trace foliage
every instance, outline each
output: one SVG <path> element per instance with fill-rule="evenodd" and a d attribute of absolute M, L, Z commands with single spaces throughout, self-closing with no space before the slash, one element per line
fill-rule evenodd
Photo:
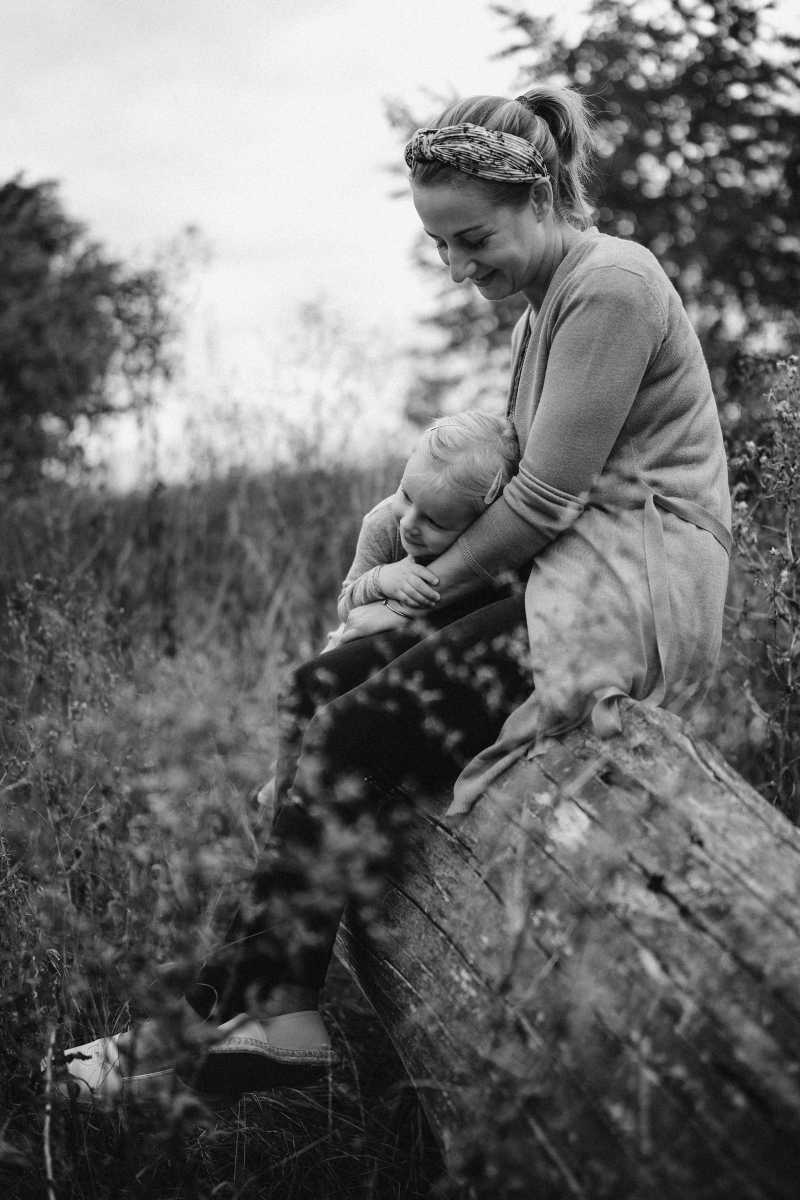
<path fill-rule="evenodd" d="M 437 1155 L 399 1062 L 347 978 L 334 972 L 325 1011 L 343 1064 L 331 1085 L 244 1103 L 212 1117 L 180 1089 L 155 1113 L 134 1106 L 88 1119 L 55 1104 L 48 1116 L 39 1061 L 52 1042 L 54 1051 L 127 1024 L 135 1014 L 152 1013 L 168 1024 L 177 981 L 193 973 L 227 920 L 221 892 L 240 894 L 265 834 L 265 813 L 252 798 L 272 759 L 275 693 L 290 661 L 307 655 L 335 620 L 336 586 L 348 562 L 362 511 L 388 490 L 391 467 L 362 473 L 331 469 L 324 479 L 287 467 L 261 478 L 232 477 L 205 485 L 116 498 L 45 481 L 36 495 L 16 496 L 0 510 L 0 531 L 9 549 L 0 569 L 0 797 L 4 809 L 0 852 L 0 1030 L 2 1034 L 0 1185 L 5 1196 L 26 1200 L 52 1192 L 77 1198 L 259 1196 L 373 1195 L 376 1199 L 423 1196 L 438 1167 Z"/>
<path fill-rule="evenodd" d="M 545 76 L 571 82 L 589 95 L 596 109 L 601 141 L 598 225 L 605 232 L 631 237 L 650 248 L 673 280 L 708 346 L 726 335 L 725 325 L 734 309 L 750 339 L 772 321 L 784 322 L 800 286 L 800 219 L 797 202 L 800 162 L 795 138 L 800 101 L 798 39 L 771 30 L 763 0 L 596 0 L 590 11 L 590 27 L 574 47 L 555 37 L 548 47 L 538 44 L 536 32 L 518 12 L 501 6 L 498 11 L 531 40 L 506 51 L 518 67 L 520 81 Z"/>
<path fill-rule="evenodd" d="M 729 722 L 737 709 L 746 713 L 746 737 L 728 751 L 733 762 L 741 757 L 743 744 L 747 751 L 746 772 L 758 789 L 797 822 L 800 818 L 800 567 L 800 380 L 797 358 L 757 361 L 757 377 L 770 379 L 756 419 L 744 420 L 731 439 L 731 469 L 734 505 L 734 529 L 738 560 L 729 602 L 728 652 L 742 656 L 748 668 L 743 680 L 736 670 L 738 698 L 726 697 Z"/>
<path fill-rule="evenodd" d="M 777 33 L 769 24 L 770 4 L 757 0 L 593 0 L 585 29 L 574 44 L 556 33 L 553 18 L 539 18 L 527 7 L 493 6 L 512 34 L 503 56 L 518 69 L 513 94 L 537 81 L 570 84 L 585 93 L 595 113 L 600 146 L 596 220 L 601 231 L 639 241 L 653 251 L 681 294 L 713 366 L 724 364 L 734 346 L 752 348 L 769 339 L 785 354 L 798 327 L 793 312 L 800 287 L 800 158 L 796 135 L 800 98 L 800 39 Z M 444 346 L 412 401 L 413 412 L 426 415 L 442 408 L 442 394 L 464 369 L 457 362 L 465 337 L 474 332 L 480 349 L 475 360 L 492 363 L 505 355 L 508 332 L 519 305 L 486 306 L 469 286 L 451 287 L 446 303 L 440 295 L 428 323 L 441 333 Z M 404 132 L 418 124 L 405 106 L 395 105 L 388 116 Z"/>
<path fill-rule="evenodd" d="M 156 384 L 170 375 L 169 345 L 175 326 L 165 273 L 158 268 L 132 269 L 113 259 L 63 209 L 53 182 L 26 183 L 18 177 L 0 186 L 0 478 L 20 484 L 39 475 L 48 462 L 73 460 L 79 451 L 67 439 L 77 424 L 126 407 L 136 409 L 150 402 Z"/>

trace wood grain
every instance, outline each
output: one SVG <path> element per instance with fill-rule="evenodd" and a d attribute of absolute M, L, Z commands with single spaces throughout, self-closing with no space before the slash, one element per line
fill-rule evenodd
<path fill-rule="evenodd" d="M 497 1174 L 497 1196 L 513 1184 L 537 1197 L 762 1200 L 800 1196 L 800 832 L 761 799 L 717 754 L 670 714 L 630 702 L 624 709 L 624 732 L 607 742 L 579 730 L 516 765 L 467 818 L 443 819 L 449 796 L 426 812 L 413 861 L 384 895 L 380 941 L 345 919 L 336 948 L 383 1020 L 451 1161 L 462 1172 Z"/>

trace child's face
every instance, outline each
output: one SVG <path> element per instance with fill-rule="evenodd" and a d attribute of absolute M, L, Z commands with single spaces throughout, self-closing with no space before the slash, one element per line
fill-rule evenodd
<path fill-rule="evenodd" d="M 411 455 L 392 503 L 392 510 L 399 527 L 401 542 L 407 553 L 414 558 L 436 556 L 444 552 L 476 517 L 474 506 L 464 497 L 454 496 L 436 485 L 437 468 L 425 451 L 417 450 Z"/>

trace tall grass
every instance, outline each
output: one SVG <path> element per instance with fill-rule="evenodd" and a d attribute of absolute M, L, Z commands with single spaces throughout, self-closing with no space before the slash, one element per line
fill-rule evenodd
<path fill-rule="evenodd" d="M 10 1197 L 297 1197 L 421 1197 L 437 1191 L 442 1165 L 402 1068 L 375 1020 L 341 970 L 334 969 L 324 1001 L 343 1064 L 330 1085 L 243 1103 L 211 1120 L 196 1102 L 178 1091 L 159 1114 L 129 1106 L 112 1115 L 79 1118 L 67 1108 L 51 1105 L 39 1065 L 43 1054 L 120 1028 L 144 1012 L 169 1013 L 176 992 L 218 938 L 265 837 L 265 817 L 252 797 L 273 763 L 275 694 L 288 667 L 314 652 L 335 620 L 334 601 L 364 511 L 395 485 L 399 464 L 387 459 L 364 468 L 299 463 L 120 497 L 51 483 L 31 497 L 7 497 L 0 511 L 0 715 L 0 1064 L 0 1192 Z M 798 578 L 800 415 L 796 362 L 773 368 L 756 418 L 730 427 L 739 553 L 733 573 L 723 662 L 698 725 L 772 801 L 797 816 L 799 775 Z"/>
<path fill-rule="evenodd" d="M 369 470 L 278 467 L 263 477 L 242 476 L 122 497 L 48 484 L 35 496 L 8 501 L 0 513 L 2 632 L 0 636 L 1 731 L 0 1008 L 0 1190 L 7 1196 L 42 1197 L 49 1186 L 60 1197 L 298 1196 L 422 1196 L 438 1169 L 437 1155 L 401 1068 L 369 1010 L 340 971 L 329 989 L 328 1016 L 344 1064 L 331 1086 L 238 1105 L 210 1124 L 199 1107 L 178 1093 L 161 1115 L 135 1110 L 84 1120 L 57 1106 L 48 1114 L 39 1061 L 46 1052 L 123 1028 L 138 1014 L 167 1011 L 183 978 L 192 973 L 225 926 L 230 898 L 241 892 L 265 835 L 265 818 L 251 796 L 272 767 L 275 694 L 287 666 L 315 651 L 335 621 L 335 598 L 364 510 L 394 487 L 395 465 L 388 460 Z"/>

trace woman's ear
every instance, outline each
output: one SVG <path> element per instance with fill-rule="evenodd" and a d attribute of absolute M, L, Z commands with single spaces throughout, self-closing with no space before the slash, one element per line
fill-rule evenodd
<path fill-rule="evenodd" d="M 529 198 L 537 220 L 542 221 L 553 209 L 553 195 L 551 183 L 548 179 L 536 179 L 531 185 Z"/>

